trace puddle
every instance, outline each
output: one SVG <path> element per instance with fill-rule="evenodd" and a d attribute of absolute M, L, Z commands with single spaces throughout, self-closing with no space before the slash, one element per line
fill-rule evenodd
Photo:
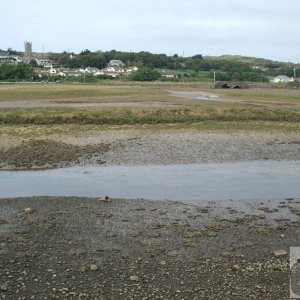
<path fill-rule="evenodd" d="M 178 97 L 182 97 L 188 99 L 208 100 L 214 100 L 218 98 L 220 96 L 212 94 L 200 91 L 186 92 L 188 91 L 177 91 L 165 90 L 167 91 L 173 96 Z"/>
<path fill-rule="evenodd" d="M 254 162 L 211 164 L 129 166 L 103 166 L 79 167 L 37 171 L 0 171 L 0 197 L 46 196 L 81 196 L 96 197 L 106 195 L 123 198 L 140 198 L 158 200 L 189 200 L 194 201 L 201 200 L 216 200 L 267 199 L 278 199 L 300 196 L 300 161 L 254 161 Z"/>

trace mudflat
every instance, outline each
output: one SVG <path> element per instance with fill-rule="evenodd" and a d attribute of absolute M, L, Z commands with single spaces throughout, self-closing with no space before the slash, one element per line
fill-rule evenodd
<path fill-rule="evenodd" d="M 41 197 L 0 199 L 0 296 L 4 299 L 274 299 L 289 299 L 289 247 L 300 245 L 300 198 L 262 201 L 225 201 L 189 203 L 185 201 L 154 201 L 139 199 L 111 199 L 99 194 L 99 198 L 61 197 Z M 1 146 L 1 157 L 2 167 L 11 169 L 56 167 L 102 163 L 131 165 L 154 164 L 199 163 L 262 160 L 300 160 L 300 138 L 298 132 L 249 132 L 201 131 L 191 130 L 141 130 L 107 131 L 45 137 L 34 139 L 21 139 L 3 136 Z"/>
<path fill-rule="evenodd" d="M 289 247 L 299 245 L 300 237 L 299 223 L 300 199 L 290 199 L 243 202 L 203 202 L 196 204 L 181 202 L 114 199 L 99 198 L 57 197 L 36 197 L 32 198 L 0 199 L 0 294 L 3 299 L 250 299 L 289 299 Z"/>

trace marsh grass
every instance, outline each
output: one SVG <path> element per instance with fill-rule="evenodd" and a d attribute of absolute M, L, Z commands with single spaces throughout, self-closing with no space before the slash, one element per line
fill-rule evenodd
<path fill-rule="evenodd" d="M 76 84 L 72 85 L 58 84 L 34 84 L 30 85 L 26 84 L 17 84 L 15 85 L 0 85 L 0 101 L 10 101 L 33 100 L 55 100 L 74 99 L 87 100 L 91 97 L 99 97 L 99 98 L 107 96 L 122 97 L 126 96 L 147 95 L 149 94 L 154 95 L 162 95 L 167 93 L 162 90 L 153 87 L 141 86 L 128 86 L 124 85 L 120 86 L 98 85 L 82 85 Z"/>
<path fill-rule="evenodd" d="M 232 108 L 220 107 L 210 107 L 206 109 L 199 107 L 190 107 L 192 108 L 162 109 L 134 109 L 124 108 L 102 109 L 73 109 L 69 108 L 57 109 L 50 108 L 16 109 L 4 109 L 0 110 L 0 124 L 22 125 L 29 124 L 41 125 L 58 124 L 76 124 L 115 125 L 156 124 L 179 123 L 191 123 L 208 121 L 231 122 L 257 121 L 290 122 L 296 123 L 300 121 L 300 112 L 289 109 L 274 109 L 243 107 Z"/>
<path fill-rule="evenodd" d="M 92 125 L 88 124 L 83 126 L 79 124 L 64 124 L 60 125 L 56 124 L 52 125 L 2 125 L 0 128 L 0 137 L 5 137 L 27 139 L 43 138 L 65 136 L 79 136 L 97 133 L 104 131 L 116 131 L 145 130 L 149 131 L 168 130 L 179 130 L 183 129 L 213 131 L 224 131 L 228 132 L 245 131 L 282 132 L 300 132 L 300 123 L 272 122 L 255 121 L 235 122 L 226 122 L 206 121 L 204 122 L 199 122 L 187 124 L 187 123 L 152 124 L 120 125 Z"/>

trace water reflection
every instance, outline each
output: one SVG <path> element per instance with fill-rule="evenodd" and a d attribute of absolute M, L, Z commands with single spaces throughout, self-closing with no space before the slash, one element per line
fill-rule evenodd
<path fill-rule="evenodd" d="M 196 200 L 258 199 L 296 197 L 300 197 L 300 161 L 256 161 L 254 162 L 214 164 L 168 165 L 134 166 L 112 166 L 80 167 L 39 171 L 0 171 L 0 197 L 37 196 L 41 195 L 56 196 L 62 195 L 67 196 L 93 196 L 108 195 L 112 197 L 156 199 L 187 200 L 198 201 Z"/>

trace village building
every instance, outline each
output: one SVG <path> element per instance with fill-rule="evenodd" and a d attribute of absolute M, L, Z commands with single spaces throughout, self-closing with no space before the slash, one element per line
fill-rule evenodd
<path fill-rule="evenodd" d="M 109 66 L 113 66 L 111 67 L 115 66 L 118 67 L 122 67 L 126 65 L 120 60 L 110 60 L 109 64 L 107 65 Z"/>
<path fill-rule="evenodd" d="M 35 62 L 36 61 L 38 66 L 40 67 L 51 68 L 53 67 L 53 63 L 48 59 L 39 58 L 35 58 Z"/>
<path fill-rule="evenodd" d="M 81 68 L 76 69 L 64 68 L 54 68 L 49 60 L 49 67 L 44 66 L 44 69 L 37 68 L 35 71 L 39 78 L 42 78 L 46 76 L 59 76 L 63 77 L 70 76 L 78 77 L 87 74 L 91 74 L 95 76 L 103 75 L 108 76 L 115 78 L 120 75 L 127 76 L 131 75 L 134 72 L 138 70 L 138 68 L 134 66 L 126 68 L 122 61 L 115 60 L 112 64 L 107 66 L 107 67 L 100 70 L 94 67 L 86 67 L 85 69 Z"/>
<path fill-rule="evenodd" d="M 293 77 L 289 77 L 285 75 L 280 75 L 276 77 L 275 77 L 269 81 L 272 83 L 285 83 L 294 82 L 294 78 Z"/>
<path fill-rule="evenodd" d="M 94 67 L 88 67 L 84 69 L 84 72 L 92 74 L 97 74 L 95 73 L 99 72 L 99 69 Z"/>
<path fill-rule="evenodd" d="M 169 78 L 178 78 L 178 73 L 177 71 L 173 71 L 171 70 L 167 71 L 163 70 L 161 74 L 162 77 Z"/>

